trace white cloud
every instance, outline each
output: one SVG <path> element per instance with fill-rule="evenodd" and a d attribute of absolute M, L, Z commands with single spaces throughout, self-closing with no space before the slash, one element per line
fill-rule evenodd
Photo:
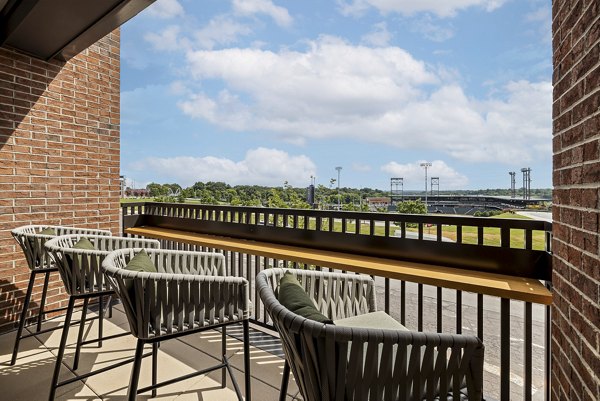
<path fill-rule="evenodd" d="M 155 176 L 160 176 L 164 182 L 171 181 L 177 182 L 184 186 L 188 186 L 198 181 L 221 181 L 234 185 L 238 184 L 280 186 L 285 180 L 294 186 L 304 186 L 309 183 L 310 177 L 316 175 L 316 168 L 311 159 L 304 155 L 293 156 L 284 151 L 259 147 L 247 152 L 244 159 L 240 161 L 210 156 L 200 157 L 182 156 L 166 158 L 151 157 L 132 164 L 131 169 L 135 171 L 149 171 Z"/>
<path fill-rule="evenodd" d="M 525 81 L 513 82 L 496 89 L 495 97 L 488 99 L 470 99 L 447 71 L 434 69 L 397 47 L 372 48 L 352 45 L 333 37 L 322 37 L 309 43 L 305 52 L 285 50 L 275 52 L 258 49 L 231 49 L 189 52 L 188 59 L 191 78 L 198 80 L 211 79 L 222 80 L 225 88 L 215 95 L 204 92 L 193 94 L 178 104 L 186 115 L 206 120 L 218 126 L 239 131 L 262 131 L 270 132 L 289 142 L 301 144 L 312 138 L 341 138 L 380 143 L 406 149 L 432 149 L 466 161 L 528 162 L 551 150 L 551 105 L 552 87 L 550 82 L 533 83 Z"/>
<path fill-rule="evenodd" d="M 430 177 L 439 177 L 440 185 L 440 189 L 461 189 L 467 187 L 468 183 L 468 178 L 464 175 L 458 172 L 441 160 L 436 160 L 431 162 L 432 166 L 428 168 L 428 187 L 430 183 Z M 423 161 L 418 161 L 413 163 L 401 164 L 393 161 L 381 166 L 381 170 L 389 174 L 394 177 L 403 177 L 405 188 L 410 189 L 410 187 L 417 187 L 422 184 L 424 187 L 424 167 L 419 166 Z"/>
<path fill-rule="evenodd" d="M 263 14 L 271 17 L 277 25 L 284 27 L 288 27 L 292 25 L 293 19 L 286 8 L 276 5 L 270 0 L 233 0 L 233 9 L 235 13 L 239 15 L 250 16 L 258 14 Z"/>
<path fill-rule="evenodd" d="M 488 11 L 492 11 L 502 6 L 507 0 L 338 0 L 341 12 L 345 15 L 361 15 L 371 7 L 377 9 L 381 14 L 397 13 L 410 16 L 419 13 L 431 13 L 441 17 L 451 17 L 455 16 L 457 12 L 472 7 L 479 7 Z"/>
<path fill-rule="evenodd" d="M 370 33 L 366 34 L 361 37 L 361 41 L 366 44 L 377 47 L 384 47 L 388 45 L 392 37 L 391 33 L 387 29 L 387 25 L 385 22 L 381 22 L 374 25 L 373 29 Z"/>
<path fill-rule="evenodd" d="M 551 43 L 552 33 L 552 13 L 550 5 L 545 5 L 532 12 L 525 15 L 525 20 L 535 26 L 536 26 L 535 31 L 542 39 L 546 43 Z"/>
<path fill-rule="evenodd" d="M 183 47 L 185 47 L 186 39 L 179 39 L 180 29 L 178 26 L 173 25 L 166 28 L 162 31 L 158 33 L 153 32 L 149 32 L 144 35 L 144 39 L 151 44 L 156 50 L 163 51 L 173 51 L 178 50 Z"/>
<path fill-rule="evenodd" d="M 411 30 L 418 33 L 422 34 L 426 38 L 432 41 L 437 42 L 442 42 L 448 40 L 454 36 L 454 29 L 450 26 L 443 26 L 442 22 L 434 21 L 428 14 L 422 18 L 416 19 L 411 25 Z"/>
<path fill-rule="evenodd" d="M 165 19 L 177 17 L 184 15 L 184 10 L 180 3 L 176 0 L 158 0 L 149 7 L 148 8 L 148 13 L 154 16 Z"/>
<path fill-rule="evenodd" d="M 238 22 L 225 15 L 220 15 L 210 20 L 207 25 L 194 33 L 194 37 L 199 46 L 204 49 L 211 49 L 216 45 L 228 45 L 237 42 L 239 36 L 251 35 L 252 31 L 248 26 Z"/>

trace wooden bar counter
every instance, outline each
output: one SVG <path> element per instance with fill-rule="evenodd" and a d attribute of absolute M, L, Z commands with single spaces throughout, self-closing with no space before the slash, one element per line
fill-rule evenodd
<path fill-rule="evenodd" d="M 244 253 L 271 258 L 298 262 L 395 279 L 511 299 L 547 305 L 552 304 L 552 293 L 538 280 L 456 268 L 360 255 L 284 245 L 218 236 L 147 226 L 127 228 L 125 233 L 146 237 L 174 241 L 218 249 Z"/>

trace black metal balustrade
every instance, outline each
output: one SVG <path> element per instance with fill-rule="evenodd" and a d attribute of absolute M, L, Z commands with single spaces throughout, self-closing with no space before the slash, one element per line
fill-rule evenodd
<path fill-rule="evenodd" d="M 540 280 L 550 289 L 551 269 L 551 224 L 543 221 L 432 215 L 417 215 L 225 206 L 145 202 L 122 204 L 123 229 L 142 226 L 148 226 L 272 243 L 409 261 Z M 535 304 L 381 277 L 376 277 L 379 301 L 384 310 L 410 329 L 475 334 L 486 344 L 486 399 L 522 399 L 526 401 L 537 399 L 549 399 L 550 306 Z M 292 260 L 279 260 L 255 254 L 220 250 L 225 253 L 233 274 L 246 277 L 253 287 L 255 275 L 264 268 L 278 266 L 322 269 L 328 266 L 311 266 Z M 270 322 L 258 297 L 253 293 L 254 309 L 252 319 L 254 323 L 270 327 Z M 202 250 L 206 248 L 179 242 L 162 240 L 164 248 Z"/>

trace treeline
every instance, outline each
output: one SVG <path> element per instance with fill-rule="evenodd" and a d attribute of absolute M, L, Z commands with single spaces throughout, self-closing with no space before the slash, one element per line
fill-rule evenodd
<path fill-rule="evenodd" d="M 273 187 L 253 185 L 240 185 L 232 186 L 223 182 L 210 182 L 197 182 L 192 186 L 185 188 L 176 183 L 168 184 L 150 183 L 146 188 L 149 196 L 158 201 L 173 202 L 182 202 L 191 199 L 204 204 L 227 204 L 235 206 L 259 206 L 274 207 L 309 208 L 308 199 L 308 188 L 293 187 L 286 182 L 282 187 Z M 389 197 L 389 191 L 370 188 L 351 188 L 345 187 L 338 189 L 319 185 L 315 188 L 314 202 L 324 208 L 335 208 L 340 207 L 344 210 L 367 210 L 365 198 L 374 197 Z M 472 190 L 440 191 L 440 195 L 470 195 L 511 196 L 510 189 L 485 189 L 483 190 Z M 551 199 L 552 189 L 531 189 L 531 196 L 535 198 L 544 198 Z M 423 194 L 418 191 L 405 191 L 404 194 Z M 517 190 L 517 197 L 521 196 L 521 192 Z"/>
<path fill-rule="evenodd" d="M 308 188 L 293 187 L 286 182 L 282 187 L 272 187 L 253 185 L 240 185 L 232 186 L 223 182 L 214 182 L 197 182 L 192 186 L 184 188 L 177 184 L 164 184 L 152 183 L 147 185 L 148 195 L 158 201 L 175 202 L 173 201 L 183 202 L 188 199 L 192 199 L 204 204 L 229 204 L 235 206 L 258 206 L 292 208 L 309 208 L 308 199 Z M 326 187 L 319 184 L 315 189 L 314 202 L 326 207 L 330 205 L 340 205 L 343 210 L 367 210 L 365 198 L 370 197 L 384 197 L 390 194 L 385 191 L 369 188 L 358 189 L 345 187 L 339 189 Z"/>

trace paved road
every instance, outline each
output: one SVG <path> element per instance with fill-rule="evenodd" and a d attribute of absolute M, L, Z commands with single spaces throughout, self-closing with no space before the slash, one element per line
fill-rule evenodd
<path fill-rule="evenodd" d="M 540 212 L 522 211 L 518 211 L 517 214 L 536 220 L 541 220 L 549 222 L 552 222 L 552 213 L 550 212 Z"/>

